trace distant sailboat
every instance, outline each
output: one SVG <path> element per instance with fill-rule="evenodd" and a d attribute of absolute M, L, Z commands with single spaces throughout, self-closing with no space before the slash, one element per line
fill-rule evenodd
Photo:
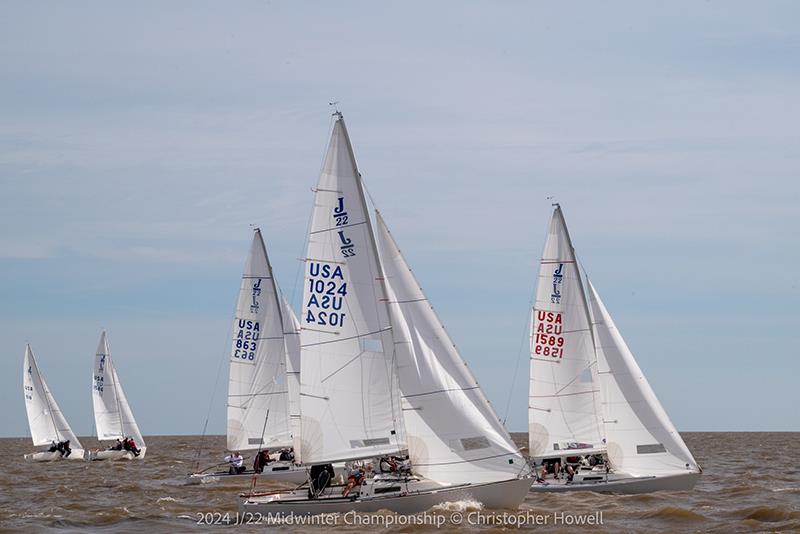
<path fill-rule="evenodd" d="M 260 474 L 249 468 L 237 474 L 226 471 L 199 472 L 189 476 L 189 483 L 258 478 L 274 481 L 301 483 L 308 479 L 307 470 L 293 461 L 281 461 L 276 458 L 276 449 L 287 449 L 293 447 L 292 408 L 296 412 L 299 401 L 299 326 L 293 312 L 286 301 L 280 296 L 260 229 L 256 229 L 242 276 L 239 297 L 234 318 L 233 335 L 229 364 L 229 379 L 227 413 L 227 449 L 232 452 L 269 450 L 277 461 L 266 464 Z"/>
<path fill-rule="evenodd" d="M 592 490 L 597 492 L 640 493 L 662 490 L 689 490 L 697 483 L 701 470 L 667 415 L 612 320 L 593 285 L 587 280 L 589 290 L 587 294 L 561 208 L 556 204 L 542 258 L 535 304 L 532 311 L 529 413 L 529 454 L 539 464 L 571 463 L 575 473 L 567 484 L 566 476 L 532 486 L 534 491 Z M 591 459 L 594 465 L 580 465 L 579 459 Z"/>
<path fill-rule="evenodd" d="M 322 464 L 339 461 L 362 460 L 409 451 L 412 473 L 381 473 L 346 491 L 338 486 L 248 496 L 239 507 L 244 513 L 311 514 L 354 511 L 370 512 L 384 509 L 400 513 L 417 513 L 447 501 L 476 500 L 488 508 L 517 508 L 527 493 L 531 481 L 525 461 L 508 436 L 438 321 L 380 218 L 380 251 L 376 242 L 362 184 L 342 115 L 338 111 L 315 196 L 307 250 L 301 327 L 300 437 L 296 452 L 304 463 Z"/>
<path fill-rule="evenodd" d="M 90 454 L 90 460 L 119 460 L 144 459 L 146 452 L 146 446 L 132 412 L 113 363 L 105 331 L 102 331 L 94 363 L 92 382 L 92 392 L 95 423 L 98 440 L 119 440 L 116 445 L 119 449 L 113 448 L 95 451 Z M 122 443 L 131 437 L 139 450 L 138 454 L 123 447 Z"/>
<path fill-rule="evenodd" d="M 25 459 L 29 461 L 49 461 L 65 459 L 71 459 L 84 460 L 84 449 L 70 427 L 50 391 L 39 369 L 30 345 L 27 344 L 24 359 L 23 372 L 23 386 L 27 417 L 30 428 L 33 445 L 37 447 L 46 446 L 54 450 L 56 444 L 68 442 L 71 449 L 69 454 L 55 450 L 25 454 Z"/>

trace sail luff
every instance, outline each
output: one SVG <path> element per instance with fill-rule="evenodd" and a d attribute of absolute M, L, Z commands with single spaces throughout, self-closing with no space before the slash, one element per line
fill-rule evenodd
<path fill-rule="evenodd" d="M 286 355 L 287 401 L 287 411 L 289 422 L 289 429 L 292 439 L 292 445 L 295 456 L 295 463 L 302 464 L 300 393 L 300 324 L 295 314 L 291 308 L 286 298 L 282 297 L 281 302 L 284 325 L 284 339 Z"/>
<path fill-rule="evenodd" d="M 609 421 L 606 426 L 608 456 L 614 468 L 635 476 L 644 476 L 658 474 L 670 474 L 700 470 L 699 466 L 667 414 L 616 326 L 593 284 L 589 281 L 590 301 L 598 334 L 600 359 L 605 368 L 601 370 L 603 388 L 607 395 L 606 409 Z"/>
<path fill-rule="evenodd" d="M 409 455 L 415 472 L 426 478 L 452 484 L 491 482 L 511 479 L 527 472 L 527 465 L 494 411 L 427 298 L 380 214 L 376 209 L 379 243 L 388 285 L 390 309 L 395 330 L 398 370 Z"/>

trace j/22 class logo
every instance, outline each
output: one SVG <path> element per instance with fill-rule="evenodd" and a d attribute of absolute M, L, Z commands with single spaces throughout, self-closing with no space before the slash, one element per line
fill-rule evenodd
<path fill-rule="evenodd" d="M 563 279 L 563 275 L 562 273 L 564 264 L 560 263 L 554 271 L 553 276 L 553 282 L 552 280 L 553 290 L 551 296 L 551 303 L 559 304 L 561 300 L 561 287 Z"/>
<path fill-rule="evenodd" d="M 261 293 L 261 285 L 262 279 L 259 277 L 252 287 L 252 299 L 251 303 L 250 308 L 251 313 L 258 313 L 259 308 L 259 304 L 257 298 Z"/>
<path fill-rule="evenodd" d="M 338 197 L 337 204 L 334 208 L 332 214 L 336 227 L 342 227 L 347 226 L 349 218 L 344 202 L 344 197 Z M 338 233 L 340 250 L 345 258 L 353 257 L 356 255 L 355 246 L 351 239 L 346 236 L 343 230 L 339 230 Z"/>

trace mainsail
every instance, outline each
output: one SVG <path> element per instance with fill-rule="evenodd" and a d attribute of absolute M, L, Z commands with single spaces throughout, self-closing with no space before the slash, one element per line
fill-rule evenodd
<path fill-rule="evenodd" d="M 604 395 L 604 414 L 608 456 L 614 468 L 634 476 L 674 474 L 688 470 L 699 471 L 698 465 L 660 403 L 617 328 L 593 285 L 589 283 L 589 300 L 594 321 L 598 350 L 599 375 Z"/>
<path fill-rule="evenodd" d="M 593 335 L 583 285 L 577 265 L 574 251 L 560 207 L 556 207 L 551 220 L 547 239 L 542 256 L 535 302 L 532 312 L 529 408 L 529 448 L 531 457 L 541 457 L 572 448 L 603 448 L 600 412 L 600 395 Z"/>
<path fill-rule="evenodd" d="M 414 471 L 426 478 L 447 483 L 485 483 L 515 478 L 527 469 L 525 462 L 432 308 L 380 214 L 376 212 L 379 247 L 388 284 L 397 353 L 397 364 L 408 450 Z"/>
<path fill-rule="evenodd" d="M 284 340 L 284 322 L 281 311 L 282 302 L 279 296 L 261 233 L 257 228 L 254 235 L 242 278 L 234 322 L 230 362 L 227 413 L 227 448 L 233 451 L 292 446 L 287 409 L 286 352 Z"/>
<path fill-rule="evenodd" d="M 32 438 L 34 446 L 48 445 L 52 443 L 69 440 L 72 449 L 82 449 L 80 442 L 71 429 L 50 391 L 39 369 L 30 345 L 27 345 L 24 358 L 23 373 L 23 384 L 26 410 Z"/>
<path fill-rule="evenodd" d="M 387 297 L 361 181 L 343 118 L 336 112 L 331 136 L 315 195 L 305 265 L 303 302 L 301 316 L 301 388 L 300 392 L 301 432 L 300 456 L 304 463 L 318 463 L 370 457 L 395 452 L 403 448 L 398 392 L 394 367 L 394 344 L 386 301 Z"/>
<path fill-rule="evenodd" d="M 136 422 L 114 366 L 107 340 L 107 333 L 103 330 L 98 346 L 94 364 L 92 384 L 94 414 L 97 436 L 99 440 L 122 439 L 126 437 L 132 437 L 139 448 L 145 450 L 145 444 Z"/>

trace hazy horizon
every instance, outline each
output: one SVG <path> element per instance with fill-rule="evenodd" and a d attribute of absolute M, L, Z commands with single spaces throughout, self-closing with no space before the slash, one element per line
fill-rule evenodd
<path fill-rule="evenodd" d="M 639 3 L 412 2 L 393 3 L 187 2 L 120 4 L 10 1 L 0 5 L 0 397 L 0 436 L 25 436 L 27 427 L 20 377 L 25 343 L 30 342 L 43 374 L 68 421 L 79 436 L 92 433 L 91 368 L 100 332 L 105 328 L 123 387 L 144 435 L 197 435 L 210 408 L 209 433 L 225 432 L 226 367 L 229 333 L 252 225 L 261 227 L 280 288 L 298 310 L 306 229 L 330 124 L 330 102 L 339 100 L 366 185 L 430 300 L 502 420 L 512 432 L 527 429 L 529 307 L 554 198 L 561 204 L 579 257 L 673 423 L 685 431 L 798 431 L 800 316 L 800 160 L 797 127 L 800 122 L 800 4 L 785 1 Z"/>

